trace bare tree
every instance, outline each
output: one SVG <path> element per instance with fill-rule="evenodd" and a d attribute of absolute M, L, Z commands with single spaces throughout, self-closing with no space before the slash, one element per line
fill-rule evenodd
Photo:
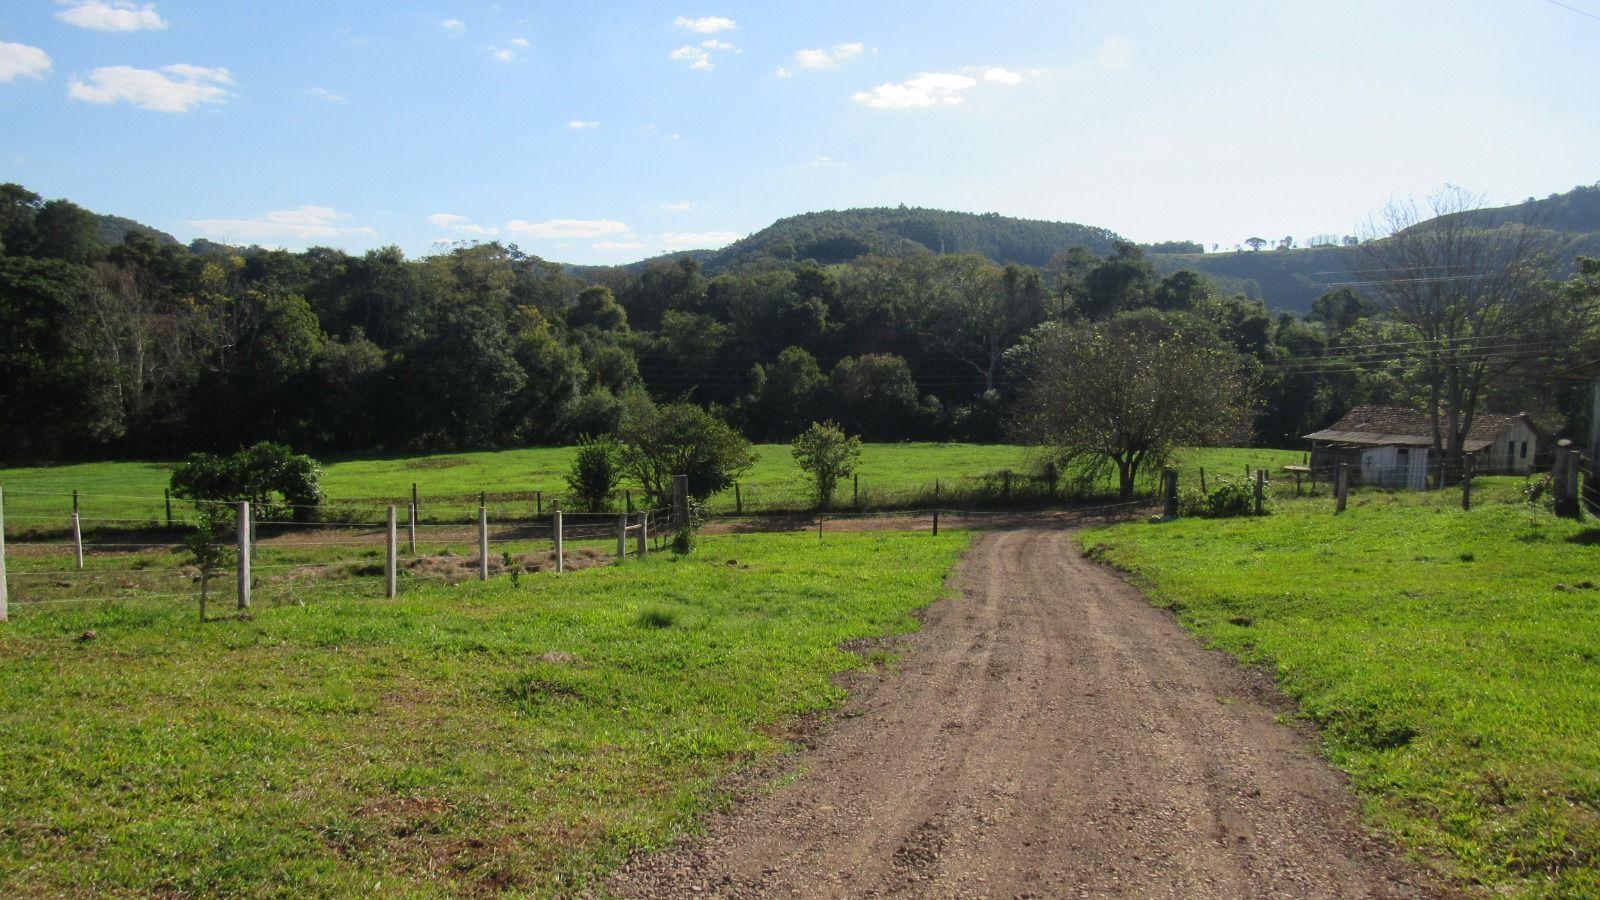
<path fill-rule="evenodd" d="M 1406 347 L 1418 373 L 1432 423 L 1435 452 L 1448 460 L 1459 460 L 1485 391 L 1496 381 L 1535 365 L 1559 339 L 1564 306 L 1546 282 L 1555 262 L 1556 238 L 1530 220 L 1501 224 L 1473 214 L 1483 206 L 1481 199 L 1457 187 L 1448 187 L 1432 195 L 1423 206 L 1411 201 L 1394 201 L 1382 211 L 1359 248 L 1370 266 L 1359 284 L 1389 307 L 1393 318 L 1416 333 L 1417 342 Z"/>
<path fill-rule="evenodd" d="M 1177 335 L 1156 335 L 1128 323 L 1113 323 L 1075 328 L 1056 328 L 1041 335 L 1030 353 L 1032 377 L 1023 397 L 1015 430 L 1023 440 L 1047 448 L 1060 462 L 1090 479 L 1114 469 L 1119 481 L 1119 497 L 1131 498 L 1139 472 L 1162 463 L 1178 447 L 1224 443 L 1249 436 L 1251 416 L 1249 393 L 1235 353 Z"/>

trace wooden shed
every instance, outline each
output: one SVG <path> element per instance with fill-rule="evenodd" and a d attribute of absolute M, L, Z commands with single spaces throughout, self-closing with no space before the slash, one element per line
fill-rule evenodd
<path fill-rule="evenodd" d="M 1328 472 L 1341 463 L 1349 463 L 1358 470 L 1361 483 L 1396 489 L 1425 489 L 1437 468 L 1430 416 L 1420 410 L 1393 406 L 1359 406 L 1328 428 L 1304 436 L 1311 444 L 1311 464 L 1314 471 Z M 1536 458 L 1542 449 L 1541 432 L 1526 414 L 1504 415 L 1477 413 L 1463 448 L 1474 460 L 1475 471 L 1481 474 L 1523 474 L 1532 470 Z"/>

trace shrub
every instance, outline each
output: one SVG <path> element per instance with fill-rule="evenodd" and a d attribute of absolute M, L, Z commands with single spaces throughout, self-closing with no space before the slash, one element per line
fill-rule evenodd
<path fill-rule="evenodd" d="M 313 519 L 323 499 L 320 483 L 321 467 L 312 457 L 295 453 L 289 446 L 268 442 L 261 442 L 225 457 L 204 453 L 193 454 L 172 473 L 170 484 L 173 495 L 183 499 L 202 501 L 250 501 L 261 517 L 271 519 L 292 516 L 300 521 Z"/>
<path fill-rule="evenodd" d="M 862 451 L 860 438 L 846 435 L 834 422 L 813 424 L 792 441 L 792 453 L 799 468 L 811 477 L 813 494 L 819 508 L 825 510 L 831 507 L 833 495 L 840 480 L 852 476 Z"/>
<path fill-rule="evenodd" d="M 596 513 L 606 511 L 620 478 L 617 454 L 618 445 L 614 438 L 603 436 L 581 439 L 566 479 L 570 498 L 582 511 Z"/>
<path fill-rule="evenodd" d="M 682 527 L 675 532 L 669 544 L 669 548 L 675 556 L 687 556 L 692 552 L 695 542 L 695 535 L 690 527 Z"/>
<path fill-rule="evenodd" d="M 1223 518 L 1253 515 L 1254 511 L 1254 484 L 1251 480 L 1221 477 L 1208 493 L 1197 491 L 1187 492 L 1180 497 L 1179 514 L 1186 517 Z M 1269 484 L 1264 491 L 1262 512 L 1267 514 L 1273 511 L 1273 505 L 1271 489 Z"/>

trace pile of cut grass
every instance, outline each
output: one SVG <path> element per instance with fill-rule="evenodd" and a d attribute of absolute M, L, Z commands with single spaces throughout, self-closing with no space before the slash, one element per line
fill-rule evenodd
<path fill-rule="evenodd" d="M 1600 896 L 1600 619 L 1600 529 L 1559 519 L 1521 503 L 1515 479 L 1481 479 L 1474 510 L 1459 509 L 1459 493 L 1356 493 L 1346 514 L 1333 516 L 1331 499 L 1286 500 L 1270 518 L 1116 525 L 1084 534 L 1088 551 L 1136 574 L 1157 601 L 1174 609 L 1185 625 L 1243 660 L 1268 667 L 1322 733 L 1331 761 L 1351 774 L 1372 818 L 1467 882 L 1537 895 Z"/>
<path fill-rule="evenodd" d="M 329 593 L 310 605 L 257 609 L 252 617 L 199 625 L 189 604 L 154 603 L 26 611 L 0 632 L 0 895 L 137 894 L 435 894 L 509 889 L 536 894 L 569 893 L 634 850 L 663 845 L 715 801 L 715 782 L 741 763 L 781 749 L 774 723 L 834 705 L 843 693 L 831 677 L 864 661 L 838 648 L 843 641 L 912 630 L 911 612 L 936 598 L 967 537 L 880 533 L 709 537 L 682 561 L 662 554 L 621 566 L 510 579 L 408 590 L 397 602 Z"/>

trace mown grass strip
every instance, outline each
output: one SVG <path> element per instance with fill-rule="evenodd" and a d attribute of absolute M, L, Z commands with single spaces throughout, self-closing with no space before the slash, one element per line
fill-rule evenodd
<path fill-rule="evenodd" d="M 1281 502 L 1278 514 L 1266 518 L 1117 525 L 1085 533 L 1087 550 L 1136 574 L 1156 601 L 1175 610 L 1185 625 L 1245 661 L 1268 667 L 1323 734 L 1331 761 L 1350 773 L 1373 819 L 1465 881 L 1535 895 L 1600 896 L 1600 623 L 1600 528 L 1553 518 L 1520 502 L 1513 479 L 1481 479 L 1474 510 L 1459 510 L 1459 492 L 1354 495 L 1349 511 L 1336 518 L 1327 499 Z"/>

